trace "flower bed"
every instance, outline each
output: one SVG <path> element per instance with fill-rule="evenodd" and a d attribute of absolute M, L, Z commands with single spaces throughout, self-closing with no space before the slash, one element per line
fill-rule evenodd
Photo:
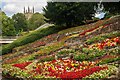
<path fill-rule="evenodd" d="M 99 75 L 98 77 L 100 77 L 101 79 L 104 75 L 101 77 L 101 75 L 98 74 L 102 74 L 102 72 L 106 73 L 105 77 L 108 76 L 106 77 L 110 76 L 108 74 L 114 73 L 112 72 L 116 70 L 117 69 L 106 65 L 104 65 L 96 66 L 96 63 L 94 62 L 90 62 L 86 61 L 80 62 L 74 60 L 68 59 L 60 59 L 58 60 L 53 60 L 48 62 L 38 63 L 40 62 L 35 63 L 37 62 L 27 62 L 16 64 L 11 64 L 13 65 L 8 64 L 5 66 L 4 64 L 3 73 L 3 74 L 7 74 L 7 73 L 12 76 L 16 77 L 29 78 L 57 78 L 66 79 L 64 78 L 71 79 L 78 79 L 76 78 L 82 79 L 89 78 L 93 78 L 93 76 L 96 76 L 95 79 L 97 76 L 95 75 Z M 110 70 L 111 69 L 113 70 Z"/>
<path fill-rule="evenodd" d="M 112 59 L 118 57 L 114 55 L 106 55 L 102 57 L 100 57 L 102 58 L 95 61 L 99 61 L 107 59 Z"/>
<path fill-rule="evenodd" d="M 93 62 L 86 62 L 88 61 L 79 62 L 74 60 L 68 59 L 62 60 L 64 59 L 61 59 L 57 60 L 53 60 L 48 62 L 40 63 L 37 64 L 35 70 L 34 68 L 33 72 L 35 71 L 37 76 L 37 74 L 39 74 L 47 78 L 47 77 L 62 78 L 82 78 L 86 76 L 90 75 L 95 72 L 97 72 L 101 70 L 107 69 L 107 67 L 105 66 L 101 67 L 103 66 L 99 67 L 101 66 L 95 66 L 95 63 Z M 45 75 L 43 74 L 46 73 Z"/>
<path fill-rule="evenodd" d="M 88 60 L 92 60 L 96 58 L 96 57 L 100 57 L 105 54 L 106 54 L 106 51 L 104 50 L 95 49 L 94 47 L 94 49 L 90 48 L 92 49 L 87 48 L 83 48 L 82 52 L 84 52 L 76 55 L 74 55 L 74 59 L 80 61 Z"/>
<path fill-rule="evenodd" d="M 17 67 L 21 69 L 25 69 L 25 67 L 29 65 L 29 64 L 33 62 L 23 62 L 25 63 L 20 63 L 12 65 L 12 66 Z"/>
<path fill-rule="evenodd" d="M 97 65 L 100 65 L 110 63 L 117 61 L 119 61 L 120 59 L 120 57 L 118 56 L 114 58 L 106 58 L 98 61 Z"/>
<path fill-rule="evenodd" d="M 99 72 L 101 70 L 107 69 L 107 67 L 101 67 L 97 66 L 89 69 L 85 69 L 80 71 L 74 72 L 76 71 L 72 72 L 66 72 L 60 75 L 60 78 L 64 78 L 62 79 L 67 78 L 72 78 L 77 79 L 75 78 L 82 79 L 84 77 L 88 76 L 94 73 L 95 72 Z"/>
<path fill-rule="evenodd" d="M 56 55 L 57 55 L 58 58 L 69 57 L 71 56 L 69 55 L 76 54 L 75 50 L 73 49 L 62 49 L 58 51 Z"/>
<path fill-rule="evenodd" d="M 41 39 L 23 46 L 17 48 L 13 50 L 12 54 L 7 55 L 3 56 L 3 74 L 6 76 L 8 74 L 13 77 L 18 78 L 59 78 L 63 79 L 67 78 L 67 80 L 77 78 L 81 79 L 94 78 L 92 79 L 101 78 L 106 78 L 108 77 L 117 70 L 116 68 L 119 64 L 117 63 L 120 59 L 120 48 L 119 50 L 120 42 L 120 32 L 113 29 L 113 30 L 108 31 L 108 30 L 105 31 L 103 30 L 113 28 L 112 25 L 107 23 L 105 23 L 109 25 L 106 25 L 102 23 L 100 23 L 100 24 L 92 25 L 88 25 L 76 29 L 75 31 L 71 29 L 69 32 L 66 31 L 62 33 L 58 33 L 50 35 L 47 36 Z M 114 32 L 108 33 L 106 33 L 111 31 L 115 31 Z M 111 27 L 106 27 L 110 25 L 111 25 Z M 116 67 L 112 67 L 114 66 L 112 65 L 116 66 Z M 102 24 L 105 26 L 100 25 Z"/>
<path fill-rule="evenodd" d="M 111 47 L 118 45 L 116 44 L 120 44 L 120 37 L 117 37 L 113 38 L 109 39 L 109 38 L 100 43 L 93 44 L 89 46 L 89 48 L 93 48 L 98 47 L 96 48 L 102 49 L 106 47 L 113 46 Z"/>
<path fill-rule="evenodd" d="M 84 78 L 82 79 L 84 80 L 88 79 L 86 80 L 91 79 L 100 79 L 109 77 L 113 72 L 115 74 L 116 71 L 118 71 L 117 67 L 113 66 L 110 66 L 109 64 L 108 69 L 99 71 L 99 72 L 94 73 L 91 75 L 87 76 Z"/>
<path fill-rule="evenodd" d="M 88 30 L 85 31 L 79 34 L 81 37 L 81 35 L 85 35 L 89 33 L 98 29 L 107 27 L 112 24 L 107 24 L 103 26 L 97 26 Z"/>
<path fill-rule="evenodd" d="M 85 34 L 94 30 L 100 27 L 98 25 L 97 27 L 87 30 L 79 34 L 81 35 L 79 36 L 84 35 L 85 35 Z"/>
<path fill-rule="evenodd" d="M 91 38 L 86 41 L 87 44 L 90 44 L 95 43 L 95 42 L 104 40 L 108 38 L 112 38 L 115 37 L 120 36 L 120 31 L 114 31 L 114 32 L 103 34 L 101 34 L 97 36 Z"/>

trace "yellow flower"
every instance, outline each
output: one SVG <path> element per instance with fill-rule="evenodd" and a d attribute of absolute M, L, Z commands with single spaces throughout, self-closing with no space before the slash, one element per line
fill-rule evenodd
<path fill-rule="evenodd" d="M 72 63 L 71 65 L 73 66 L 76 65 Z"/>
<path fill-rule="evenodd" d="M 83 61 L 83 64 L 88 64 L 88 62 L 87 61 Z"/>

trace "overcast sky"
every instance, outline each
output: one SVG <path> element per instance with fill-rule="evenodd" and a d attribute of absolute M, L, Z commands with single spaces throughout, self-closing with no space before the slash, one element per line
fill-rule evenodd
<path fill-rule="evenodd" d="M 2 0 L 2 1 L 0 0 L 2 3 L 0 4 L 1 5 L 0 7 L 1 7 L 2 11 L 4 11 L 8 16 L 12 16 L 14 14 L 19 12 L 19 13 L 23 13 L 23 10 L 24 10 L 24 5 L 27 8 L 29 6 L 32 9 L 33 5 L 35 9 L 35 12 L 42 12 L 43 7 L 45 7 L 47 5 L 47 0 Z M 2 5 L 1 4 L 2 4 Z"/>

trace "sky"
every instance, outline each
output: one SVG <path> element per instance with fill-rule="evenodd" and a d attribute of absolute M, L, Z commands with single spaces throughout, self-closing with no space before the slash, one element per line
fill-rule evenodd
<path fill-rule="evenodd" d="M 47 4 L 47 0 L 0 0 L 0 5 L 2 6 L 0 6 L 3 12 L 4 11 L 7 15 L 7 16 L 11 17 L 13 14 L 18 13 L 23 13 L 24 9 L 25 8 L 23 7 L 28 8 L 28 6 L 29 6 L 31 10 L 34 5 L 35 11 L 36 12 L 42 12 L 43 6 L 44 8 Z"/>

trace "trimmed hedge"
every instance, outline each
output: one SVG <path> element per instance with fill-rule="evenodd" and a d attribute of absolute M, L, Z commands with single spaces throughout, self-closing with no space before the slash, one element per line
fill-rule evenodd
<path fill-rule="evenodd" d="M 43 37 L 57 32 L 61 30 L 57 25 L 57 27 L 55 26 L 51 26 L 47 28 L 43 28 L 36 31 L 30 33 L 26 35 L 19 38 L 12 43 L 10 44 L 4 45 L 2 48 L 2 53 L 3 55 L 9 53 L 10 51 L 11 53 L 13 48 L 21 46 L 35 41 L 42 38 Z M 0 50 L 0 52 L 1 52 L 1 51 Z"/>

